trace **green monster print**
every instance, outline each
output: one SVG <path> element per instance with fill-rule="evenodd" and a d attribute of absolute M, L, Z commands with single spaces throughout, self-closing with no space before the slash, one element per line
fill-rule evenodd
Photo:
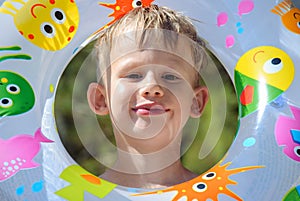
<path fill-rule="evenodd" d="M 16 115 L 24 113 L 28 111 L 34 106 L 35 98 L 33 90 L 29 83 L 21 76 L 13 72 L 7 71 L 0 71 L 0 117 Z"/>

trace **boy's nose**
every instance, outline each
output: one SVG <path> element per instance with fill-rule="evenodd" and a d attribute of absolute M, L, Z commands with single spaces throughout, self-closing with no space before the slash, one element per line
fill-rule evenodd
<path fill-rule="evenodd" d="M 144 87 L 140 89 L 140 92 L 143 97 L 161 97 L 165 94 L 164 93 L 161 87 L 162 86 L 160 86 L 156 84 L 157 85 L 149 85 Z"/>
<path fill-rule="evenodd" d="M 144 81 L 145 79 L 145 87 L 144 85 L 141 89 L 140 87 L 140 95 L 144 97 L 162 97 L 164 94 L 164 92 L 160 85 L 158 83 L 154 72 L 150 70 L 149 70 L 146 75 Z"/>

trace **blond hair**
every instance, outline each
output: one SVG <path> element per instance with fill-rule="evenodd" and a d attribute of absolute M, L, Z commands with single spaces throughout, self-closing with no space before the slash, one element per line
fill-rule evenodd
<path fill-rule="evenodd" d="M 186 37 L 190 42 L 194 68 L 199 72 L 203 67 L 207 65 L 207 59 L 205 47 L 205 43 L 198 35 L 195 27 L 187 16 L 166 7 L 160 7 L 156 5 L 152 5 L 144 8 L 140 7 L 136 8 L 99 33 L 99 35 L 95 44 L 95 48 L 96 57 L 98 61 L 99 69 L 110 67 L 110 53 L 114 39 L 127 32 L 132 32 L 137 31 L 141 34 L 136 34 L 137 47 L 141 48 L 145 48 L 146 44 L 152 44 L 153 36 L 149 37 L 149 35 L 156 34 L 155 38 L 162 39 L 163 46 L 168 46 L 172 50 L 178 41 L 178 37 Z M 153 30 L 160 30 L 157 32 L 153 32 Z M 152 30 L 150 32 L 146 30 Z"/>

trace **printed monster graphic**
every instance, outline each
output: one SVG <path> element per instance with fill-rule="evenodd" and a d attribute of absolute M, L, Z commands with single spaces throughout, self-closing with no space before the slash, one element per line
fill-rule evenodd
<path fill-rule="evenodd" d="M 283 0 L 283 1 L 274 7 L 271 11 L 272 12 L 277 15 L 281 16 L 281 20 L 284 26 L 293 33 L 300 34 L 300 9 L 299 9 L 295 7 L 294 6 L 291 0 Z"/>
<path fill-rule="evenodd" d="M 25 180 L 24 184 L 19 185 L 21 186 L 16 187 L 15 192 L 17 196 L 21 199 L 20 197 L 22 196 L 22 200 L 26 200 L 27 195 L 29 198 L 30 194 L 34 193 L 34 194 L 42 192 L 42 191 L 44 188 L 46 182 L 43 180 L 39 180 L 33 183 L 29 184 Z"/>
<path fill-rule="evenodd" d="M 7 71 L 0 71 L 0 117 L 7 116 L 16 115 L 24 113 L 28 111 L 33 107 L 35 102 L 35 98 L 33 90 L 29 83 L 21 76 L 13 72 Z"/>
<path fill-rule="evenodd" d="M 297 186 L 291 189 L 286 195 L 283 199 L 282 201 L 300 201 L 300 185 L 298 186 Z"/>
<path fill-rule="evenodd" d="M 214 200 L 218 200 L 218 194 L 225 194 L 235 199 L 235 200 L 242 201 L 242 199 L 236 194 L 227 188 L 227 185 L 233 185 L 238 183 L 228 178 L 232 175 L 240 173 L 258 168 L 262 168 L 262 166 L 251 166 L 232 169 L 227 169 L 231 163 L 227 163 L 223 165 L 220 164 L 224 161 L 221 161 L 205 173 L 191 180 L 184 183 L 173 186 L 166 189 L 138 194 L 134 194 L 133 196 L 139 196 L 153 194 L 159 194 L 168 192 L 172 192 L 176 191 L 178 193 L 172 199 L 172 201 L 176 201 L 184 197 L 188 198 L 185 200 L 199 200 L 196 198 L 201 198 L 201 200 L 207 200 L 209 199 Z"/>
<path fill-rule="evenodd" d="M 7 140 L 0 139 L 0 182 L 5 180 L 11 177 L 21 170 L 23 169 L 34 168 L 40 165 L 32 160 L 38 153 L 41 147 L 40 142 L 53 142 L 45 137 L 42 133 L 40 128 L 35 132 L 34 136 L 22 134 L 23 135 L 18 135 Z"/>
<path fill-rule="evenodd" d="M 129 12 L 135 8 L 140 7 L 146 7 L 150 5 L 155 0 L 116 0 L 116 3 L 113 4 L 109 3 L 100 2 L 99 5 L 109 8 L 113 9 L 115 11 L 109 15 L 109 17 L 113 17 L 114 19 L 98 30 L 93 34 L 91 35 L 93 36 L 100 32 L 102 30 L 115 22 Z"/>
<path fill-rule="evenodd" d="M 30 55 L 24 54 L 8 54 L 4 55 L 1 55 L 0 58 L 0 62 L 2 62 L 6 60 L 13 59 L 17 59 L 30 60 L 32 59 Z M 5 47 L 0 47 L 0 52 L 3 51 L 17 51 L 21 50 L 21 47 L 17 46 L 9 46 Z"/>
<path fill-rule="evenodd" d="M 280 49 L 272 46 L 259 46 L 248 51 L 243 55 L 240 58 L 236 65 L 235 70 L 234 78 L 237 91 L 241 117 L 244 117 L 273 101 L 285 91 L 286 91 L 291 84 L 294 78 L 294 64 L 289 55 Z"/>
<path fill-rule="evenodd" d="M 283 152 L 290 158 L 296 161 L 300 162 L 300 108 L 294 107 L 295 106 L 290 106 L 293 115 L 292 117 L 280 115 L 276 123 L 275 130 L 275 134 L 276 142 L 277 142 L 279 146 L 283 146 L 284 147 Z"/>
<path fill-rule="evenodd" d="M 44 49 L 53 51 L 61 49 L 65 47 L 71 41 L 75 34 L 78 28 L 79 20 L 79 14 L 77 6 L 73 0 L 27 0 L 29 1 L 21 0 L 6 0 L 0 8 L 0 12 L 7 14 L 12 15 L 14 19 L 14 23 L 20 34 L 24 37 L 29 41 L 39 47 Z"/>
<path fill-rule="evenodd" d="M 79 201 L 84 199 L 84 192 L 86 191 L 99 198 L 103 198 L 107 196 L 117 185 L 110 182 L 104 180 L 98 177 L 93 175 L 77 165 L 72 165 L 68 167 L 61 173 L 60 178 L 61 178 L 70 183 L 70 185 L 56 192 L 56 194 L 63 198 L 67 200 L 73 201 L 77 200 Z"/>

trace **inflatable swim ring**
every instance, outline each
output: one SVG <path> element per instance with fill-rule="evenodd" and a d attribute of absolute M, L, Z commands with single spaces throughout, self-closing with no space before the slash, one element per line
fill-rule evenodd
<path fill-rule="evenodd" d="M 300 16 L 299 3 L 290 0 L 276 1 L 241 0 L 229 1 L 184 1 L 158 0 L 153 3 L 181 11 L 195 20 L 200 36 L 208 42 L 211 51 L 225 67 L 235 87 L 239 106 L 240 126 L 236 138 L 224 158 L 213 167 L 193 180 L 164 189 L 149 191 L 124 187 L 99 178 L 78 165 L 70 156 L 61 142 L 57 132 L 53 109 L 56 91 L 60 76 L 70 61 L 87 43 L 100 28 L 113 23 L 112 18 L 107 17 L 111 12 L 115 13 L 128 2 L 131 8 L 152 2 L 134 0 L 110 2 L 100 5 L 95 1 L 51 0 L 1 0 L 0 15 L 0 146 L 0 200 L 158 200 L 274 200 L 295 201 L 300 200 L 300 97 L 298 93 L 300 84 L 298 65 L 300 61 L 298 50 L 300 42 Z M 204 159 L 210 151 L 204 146 L 199 152 L 199 157 Z M 206 141 L 211 141 L 208 135 Z"/>

